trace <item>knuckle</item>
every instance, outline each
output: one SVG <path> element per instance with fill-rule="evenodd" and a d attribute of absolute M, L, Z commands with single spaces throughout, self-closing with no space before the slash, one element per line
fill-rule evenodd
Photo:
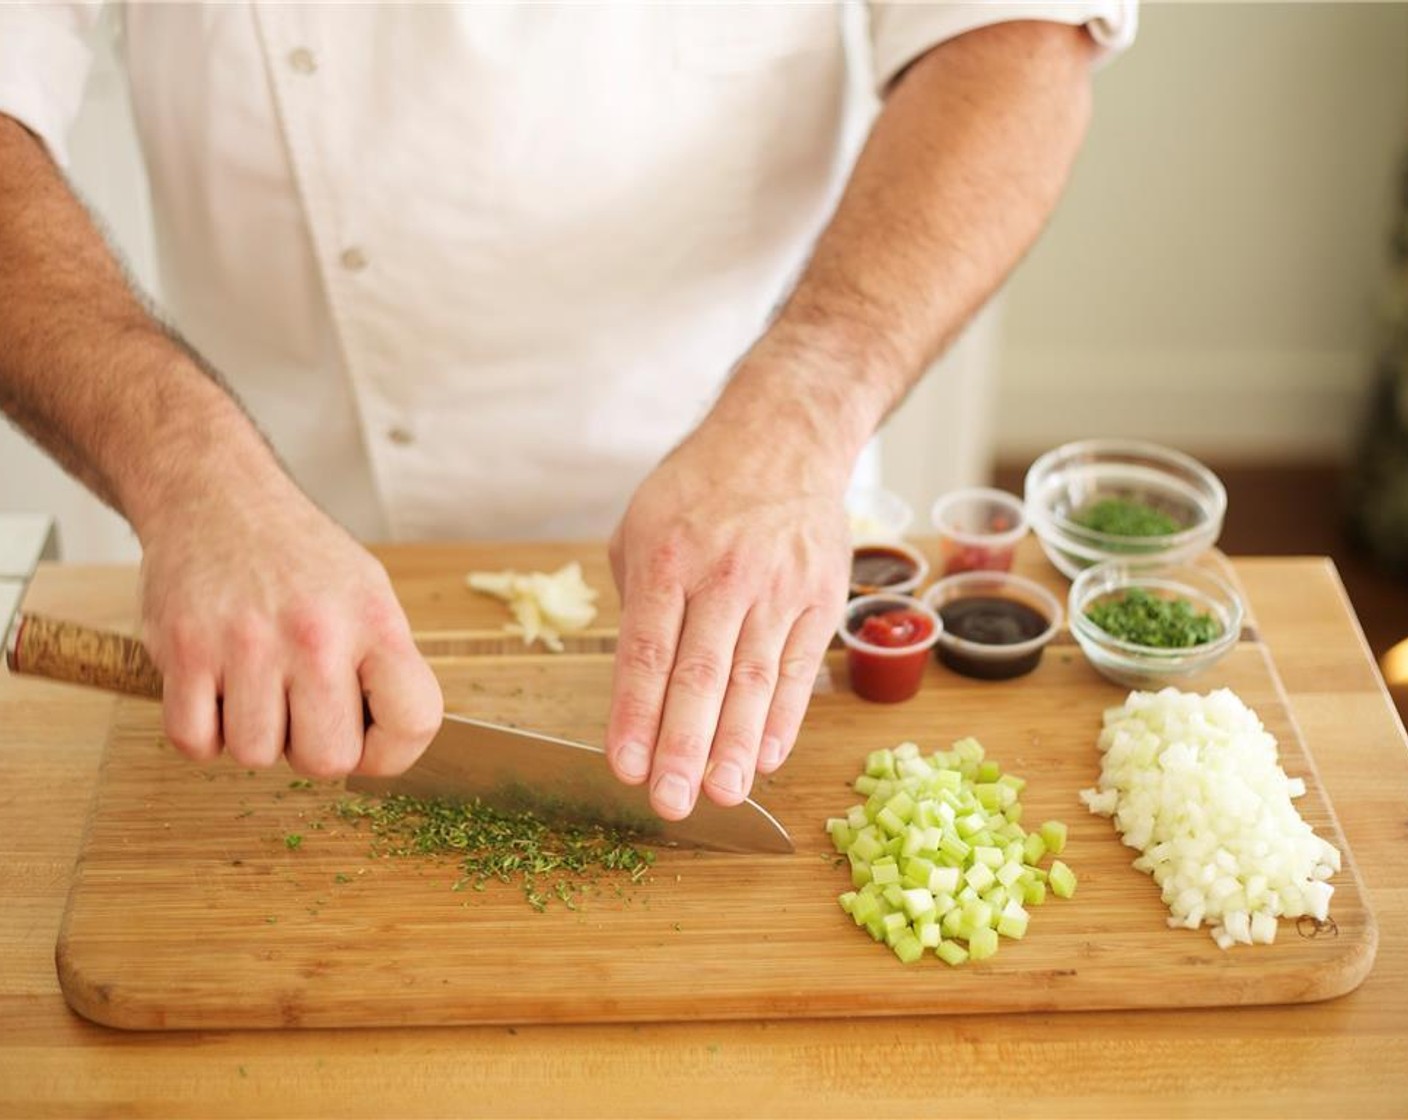
<path fill-rule="evenodd" d="M 668 672 L 672 663 L 674 651 L 672 644 L 657 635 L 637 634 L 627 640 L 620 653 L 623 665 L 629 670 L 636 673 L 651 676 L 661 676 Z"/>
<path fill-rule="evenodd" d="M 199 761 L 211 760 L 219 754 L 219 744 L 208 737 L 204 737 L 197 733 L 196 729 L 185 721 L 167 714 L 164 718 L 163 725 L 165 737 L 179 752 L 189 758 Z"/>
<path fill-rule="evenodd" d="M 273 766 L 281 753 L 276 746 L 245 736 L 232 736 L 227 738 L 226 749 L 230 756 L 240 765 L 251 768 L 262 769 Z"/>
<path fill-rule="evenodd" d="M 355 716 L 352 707 L 322 697 L 315 702 L 305 698 L 301 704 L 290 712 L 291 732 L 285 753 L 292 768 L 310 777 L 329 778 L 346 775 L 357 764 L 362 752 L 363 729 L 359 712 Z"/>
<path fill-rule="evenodd" d="M 671 673 L 671 685 L 697 695 L 711 695 L 721 690 L 724 682 L 724 670 L 718 658 L 708 653 L 682 656 L 676 663 Z"/>
<path fill-rule="evenodd" d="M 710 581 L 715 587 L 724 590 L 733 590 L 743 583 L 750 569 L 741 551 L 737 549 L 727 549 L 714 559 L 711 566 Z"/>
<path fill-rule="evenodd" d="M 717 764 L 727 761 L 735 763 L 745 773 L 750 773 L 754 766 L 758 751 L 760 740 L 758 729 L 741 723 L 734 723 L 727 726 L 721 726 L 716 734 L 711 753 L 712 764 Z"/>
<path fill-rule="evenodd" d="M 660 715 L 659 703 L 653 703 L 646 697 L 630 693 L 620 695 L 615 704 L 613 725 L 631 731 L 644 731 L 652 736 Z"/>
<path fill-rule="evenodd" d="M 751 692 L 770 693 L 776 684 L 774 667 L 766 661 L 755 658 L 739 658 L 734 662 L 730 674 L 730 685 Z"/>
<path fill-rule="evenodd" d="M 428 742 L 440 730 L 444 720 L 444 705 L 442 697 L 437 687 L 433 701 L 426 704 L 419 711 L 413 723 L 416 737 L 424 742 Z"/>
<path fill-rule="evenodd" d="M 803 684 L 809 682 L 814 675 L 818 659 L 810 654 L 794 654 L 783 658 L 779 666 L 780 681 L 790 684 Z"/>
<path fill-rule="evenodd" d="M 686 552 L 682 541 L 671 535 L 655 545 L 649 551 L 646 567 L 649 581 L 654 587 L 671 586 L 679 582 Z"/>
<path fill-rule="evenodd" d="M 193 666 L 203 659 L 205 648 L 205 632 L 191 620 L 184 618 L 159 629 L 157 643 L 166 669 Z"/>
<path fill-rule="evenodd" d="M 345 776 L 355 767 L 359 753 L 354 753 L 350 750 L 328 750 L 324 749 L 314 753 L 290 754 L 290 765 L 296 772 L 312 778 L 329 779 Z"/>
<path fill-rule="evenodd" d="M 372 634 L 383 642 L 397 641 L 409 635 L 409 625 L 398 600 L 392 594 L 374 596 L 366 607 L 365 622 Z"/>
<path fill-rule="evenodd" d="M 408 713 L 401 725 L 395 729 L 395 737 L 399 746 L 409 750 L 420 750 L 431 740 L 438 731 L 442 723 L 444 713 L 427 707 L 426 709 Z"/>
<path fill-rule="evenodd" d="M 693 730 L 675 729 L 662 736 L 659 749 L 660 759 L 686 762 L 696 771 L 702 771 L 703 765 L 710 752 L 711 739 Z"/>
<path fill-rule="evenodd" d="M 418 753 L 398 753 L 392 748 L 378 751 L 365 751 L 355 768 L 355 772 L 370 777 L 392 777 L 405 772 L 418 756 Z"/>
<path fill-rule="evenodd" d="M 313 661 L 321 663 L 328 657 L 336 643 L 337 635 L 336 625 L 331 615 L 317 607 L 300 607 L 290 612 L 285 622 L 285 633 L 289 641 L 298 652 Z"/>
<path fill-rule="evenodd" d="M 230 650 L 237 656 L 243 658 L 252 658 L 263 653 L 268 644 L 268 632 L 265 623 L 258 617 L 251 615 L 243 615 L 229 622 L 225 629 L 226 641 Z"/>

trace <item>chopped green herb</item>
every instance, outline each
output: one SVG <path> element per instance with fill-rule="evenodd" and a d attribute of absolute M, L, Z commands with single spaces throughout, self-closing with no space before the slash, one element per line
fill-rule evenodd
<path fill-rule="evenodd" d="M 351 877 L 344 873 L 339 872 L 334 877 L 334 882 L 340 884 L 344 884 L 351 881 Z"/>
<path fill-rule="evenodd" d="M 537 910 L 544 910 L 554 896 L 569 909 L 598 873 L 619 873 L 638 883 L 654 864 L 654 852 L 637 847 L 633 835 L 598 825 L 553 826 L 529 810 L 505 813 L 477 801 L 463 803 L 396 794 L 378 798 L 364 796 L 344 799 L 336 804 L 335 813 L 358 828 L 365 821 L 373 837 L 373 854 L 382 857 L 442 856 L 455 858 L 464 875 L 453 887 L 485 890 L 489 881 L 520 882 L 526 901 Z"/>
<path fill-rule="evenodd" d="M 1128 589 L 1122 596 L 1106 598 L 1087 608 L 1085 614 L 1098 627 L 1114 637 L 1141 645 L 1167 649 L 1188 648 L 1214 640 L 1222 633 L 1221 625 L 1210 613 L 1197 611 L 1186 599 L 1168 599 L 1152 595 L 1143 589 L 1136 587 Z"/>
<path fill-rule="evenodd" d="M 312 780 L 305 778 L 302 778 L 289 781 L 289 788 L 299 790 L 310 790 L 314 788 L 314 784 Z"/>
<path fill-rule="evenodd" d="M 1182 526 L 1167 514 L 1144 503 L 1122 498 L 1103 498 L 1073 514 L 1070 520 L 1090 530 L 1115 536 L 1144 537 L 1168 535 L 1178 532 Z"/>
<path fill-rule="evenodd" d="M 286 847 L 291 850 L 297 849 L 302 845 L 303 839 L 303 835 L 296 833 L 291 833 L 284 836 L 284 843 Z"/>

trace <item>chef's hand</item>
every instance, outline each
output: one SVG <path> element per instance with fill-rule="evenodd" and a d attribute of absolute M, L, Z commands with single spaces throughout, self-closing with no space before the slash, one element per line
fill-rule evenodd
<path fill-rule="evenodd" d="M 719 805 L 736 805 L 748 795 L 756 774 L 776 771 L 793 747 L 822 657 L 840 616 L 848 584 L 849 543 L 843 501 L 845 471 L 823 471 L 805 441 L 789 448 L 779 429 L 707 421 L 639 487 L 611 543 L 611 557 L 622 608 L 606 749 L 614 774 L 631 785 L 649 781 L 651 805 L 662 818 L 675 821 L 689 815 L 701 790 Z"/>
<path fill-rule="evenodd" d="M 224 750 L 245 767 L 268 767 L 285 754 L 294 771 L 317 777 L 400 773 L 415 761 L 439 726 L 444 707 L 438 683 L 412 641 L 409 625 L 381 565 L 286 481 L 259 495 L 213 496 L 171 509 L 142 529 L 143 640 L 164 677 L 163 720 L 167 737 L 183 754 L 209 761 Z M 363 695 L 373 721 L 364 729 Z"/>

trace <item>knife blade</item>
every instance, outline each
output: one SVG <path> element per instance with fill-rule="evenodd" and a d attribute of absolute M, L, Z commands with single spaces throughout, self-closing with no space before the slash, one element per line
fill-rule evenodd
<path fill-rule="evenodd" d="M 349 778 L 349 789 L 465 799 L 476 797 L 495 808 L 531 808 L 559 819 L 570 818 L 634 828 L 647 841 L 731 852 L 791 853 L 793 845 L 785 830 L 768 811 L 751 799 L 726 809 L 702 797 L 684 822 L 665 822 L 650 809 L 646 787 L 625 786 L 612 775 L 599 748 L 450 714 L 420 760 L 407 773 L 391 779 Z M 10 670 L 152 699 L 162 698 L 162 678 L 141 643 L 134 638 L 35 615 L 18 614 L 4 635 Z"/>
<path fill-rule="evenodd" d="M 347 789 L 381 795 L 396 793 L 464 801 L 475 799 L 502 811 L 528 810 L 558 821 L 588 821 L 636 831 L 645 842 L 730 852 L 790 853 L 795 849 L 787 831 L 768 811 L 750 798 L 736 807 L 724 808 L 701 796 L 690 816 L 679 822 L 663 821 L 650 807 L 647 787 L 623 785 L 609 770 L 603 749 L 586 744 L 456 715 L 447 715 L 438 734 L 415 765 L 399 776 L 383 779 L 354 775 L 347 780 Z"/>

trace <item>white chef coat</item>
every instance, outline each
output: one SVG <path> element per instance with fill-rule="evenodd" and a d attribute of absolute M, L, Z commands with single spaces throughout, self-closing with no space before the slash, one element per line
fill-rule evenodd
<path fill-rule="evenodd" d="M 702 417 L 733 364 L 760 332 L 827 216 L 846 170 L 840 145 L 847 74 L 838 4 L 405 5 L 128 4 L 120 14 L 120 45 L 151 185 L 163 305 L 180 330 L 226 377 L 301 485 L 328 511 L 364 539 L 604 535 L 641 479 Z M 85 40 L 100 4 L 48 3 L 0 9 L 0 110 L 22 121 L 64 163 L 66 130 L 78 109 L 89 58 Z M 873 3 L 868 14 L 873 80 L 880 90 L 930 46 L 980 25 L 1021 17 L 1084 24 L 1107 51 L 1124 47 L 1135 33 L 1134 0 L 1063 3 Z"/>

